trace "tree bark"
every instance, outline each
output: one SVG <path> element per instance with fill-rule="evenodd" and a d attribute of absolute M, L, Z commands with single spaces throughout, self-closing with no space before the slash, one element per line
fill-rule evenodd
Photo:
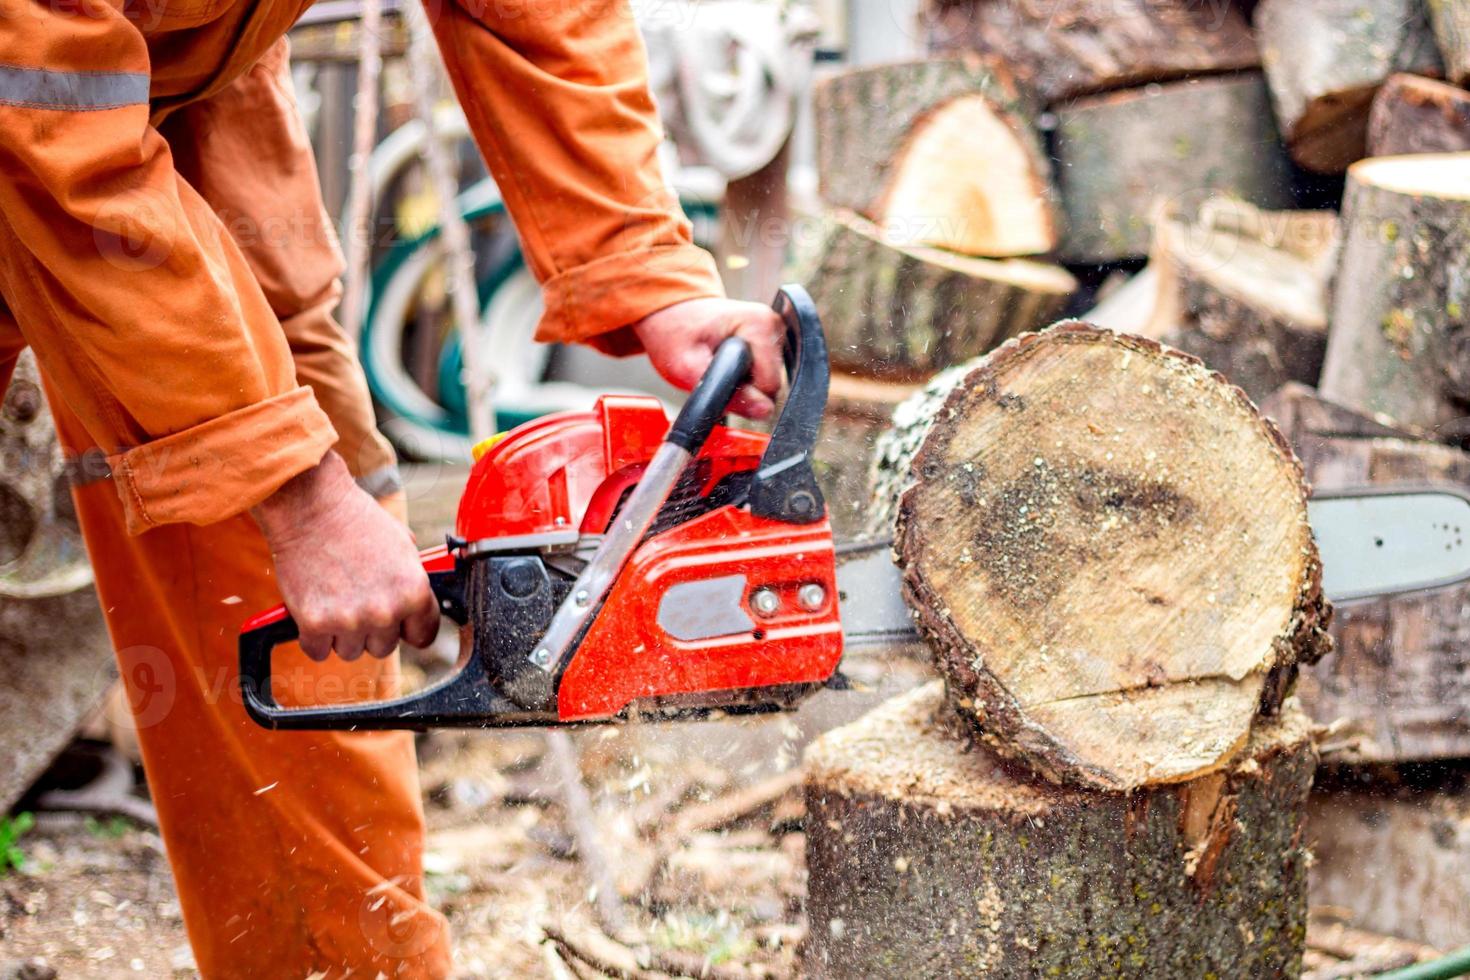
<path fill-rule="evenodd" d="M 1238 766 L 1191 782 L 1122 794 L 1060 789 L 1027 782 L 1008 771 L 986 747 L 974 744 L 950 713 L 938 682 L 888 702 L 858 722 L 825 735 L 807 751 L 807 840 L 809 937 L 802 956 L 808 977 L 1294 977 L 1299 974 L 1306 927 L 1307 855 L 1300 838 L 1315 757 L 1306 720 L 1295 710 L 1257 727 Z"/>
<path fill-rule="evenodd" d="M 1277 115 L 1293 158 L 1305 168 L 1324 173 L 1339 173 L 1365 155 L 1370 103 L 1379 86 L 1394 72 L 1440 75 L 1443 69 L 1426 16 L 1418 0 L 1261 0 L 1255 12 L 1254 21 Z"/>
<path fill-rule="evenodd" d="M 867 487 L 876 444 L 890 425 L 894 409 L 919 389 L 915 384 L 887 383 L 837 372 L 831 379 L 828 402 L 820 439 L 814 451 L 814 468 L 827 505 L 834 532 L 840 540 L 855 537 L 863 532 L 870 503 Z"/>
<path fill-rule="evenodd" d="M 1290 380 L 1315 385 L 1320 374 L 1327 338 L 1326 288 L 1336 235 L 1335 216 L 1328 212 L 1263 212 L 1246 205 L 1220 199 L 1208 201 L 1195 218 L 1169 217 L 1156 226 L 1150 262 L 1160 280 L 1152 322 L 1143 332 L 1200 358 L 1259 402 Z"/>
<path fill-rule="evenodd" d="M 1470 584 L 1338 607 L 1332 628 L 1334 647 L 1314 669 L 1303 673 L 1297 692 L 1310 715 L 1321 724 L 1333 726 L 1331 761 L 1351 763 L 1394 763 L 1470 757 L 1470 623 L 1463 611 L 1470 607 Z M 1295 385 L 1281 390 L 1264 408 L 1279 421 L 1302 460 L 1307 477 L 1318 493 L 1361 487 L 1387 488 L 1447 484 L 1470 490 L 1470 454 L 1441 444 L 1419 441 L 1317 398 L 1311 390 Z"/>
<path fill-rule="evenodd" d="M 1369 118 L 1367 144 L 1367 156 L 1384 156 L 1429 153 L 1463 152 L 1470 149 L 1470 92 L 1446 83 L 1410 74 L 1396 74 L 1388 79 L 1374 98 Z"/>
<path fill-rule="evenodd" d="M 907 600 L 960 707 L 991 746 L 1054 781 L 1119 790 L 1190 779 L 1226 766 L 1237 754 L 1258 711 L 1274 712 L 1301 662 L 1313 662 L 1323 653 L 1328 607 L 1321 593 L 1319 560 L 1308 526 L 1301 469 L 1283 439 L 1239 391 L 1192 358 L 1142 338 L 1113 334 L 1073 321 L 1008 343 L 972 365 L 947 373 L 895 414 L 895 430 L 882 441 L 874 477 L 874 511 L 895 509 L 895 546 Z"/>
<path fill-rule="evenodd" d="M 1003 257 L 1051 252 L 1059 238 L 1049 164 L 1029 120 L 1029 113 L 1009 85 L 975 63 L 953 59 L 911 62 L 854 69 L 824 80 L 814 91 L 819 187 L 824 202 L 862 214 L 880 224 L 887 238 L 896 243 L 936 246 L 971 255 Z"/>
<path fill-rule="evenodd" d="M 1313 850 L 1315 859 L 1310 872 L 1310 898 L 1313 904 L 1351 910 L 1356 925 L 1450 951 L 1470 943 L 1470 807 L 1470 795 L 1462 785 L 1422 790 L 1375 787 L 1321 789 L 1309 801 L 1305 843 Z"/>
<path fill-rule="evenodd" d="M 999 62 L 1044 104 L 1077 96 L 1206 74 L 1259 67 L 1259 55 L 1245 19 L 1235 5 L 1149 0 L 1089 0 L 1043 3 L 966 0 L 951 3 L 931 0 L 926 11 L 930 47 L 942 51 L 972 51 Z"/>
<path fill-rule="evenodd" d="M 1289 167 L 1272 118 L 1264 80 L 1255 72 L 1242 75 L 1194 80 L 1078 100 L 1058 108 L 1055 150 L 1058 161 L 1058 181 L 1066 217 L 1067 234 L 1060 253 L 1065 262 L 1103 263 L 1147 254 L 1155 215 L 1162 202 L 1175 211 L 1217 195 L 1230 195 L 1268 209 L 1290 206 Z"/>
<path fill-rule="evenodd" d="M 41 390 L 39 375 L 31 356 L 22 357 L 0 407 L 0 504 L 0 760 L 0 813 L 9 808 L 68 742 L 115 678 L 109 643 L 69 496 L 68 473 Z M 90 463 L 105 470 L 105 460 L 89 459 Z"/>
<path fill-rule="evenodd" d="M 1434 35 L 1446 66 L 1446 76 L 1456 84 L 1470 83 L 1470 4 L 1463 0 L 1428 0 L 1427 6 Z"/>
<path fill-rule="evenodd" d="M 1320 387 L 1322 397 L 1366 414 L 1381 415 L 1409 431 L 1455 442 L 1470 433 L 1465 424 L 1470 406 L 1470 279 L 1462 274 L 1470 257 L 1470 195 L 1465 192 L 1463 159 L 1455 154 L 1366 159 L 1350 168 L 1343 209 L 1343 249 L 1333 291 L 1332 324 Z"/>
<path fill-rule="evenodd" d="M 875 225 L 850 212 L 832 211 L 813 219 L 815 234 L 803 236 L 807 246 L 797 260 L 798 280 L 807 283 L 822 315 L 833 366 L 858 374 L 895 380 L 923 379 L 943 368 L 983 352 L 1015 334 L 1044 325 L 1058 313 L 1077 284 L 1061 267 L 1022 259 L 998 260 L 980 259 L 924 247 L 896 245 L 884 239 Z"/>

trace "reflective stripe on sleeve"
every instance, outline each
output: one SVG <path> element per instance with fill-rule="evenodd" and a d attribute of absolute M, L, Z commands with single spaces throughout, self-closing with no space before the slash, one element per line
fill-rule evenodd
<path fill-rule="evenodd" d="M 150 77 L 143 73 L 86 71 L 74 72 L 0 65 L 0 104 L 33 108 L 82 111 L 106 109 L 145 104 L 149 101 Z"/>

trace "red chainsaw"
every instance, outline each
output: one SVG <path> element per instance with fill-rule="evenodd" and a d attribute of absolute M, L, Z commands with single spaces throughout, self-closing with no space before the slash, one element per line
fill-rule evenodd
<path fill-rule="evenodd" d="M 774 302 L 785 323 L 789 393 L 769 435 L 722 425 L 726 405 L 748 375 L 752 354 L 743 339 L 726 340 L 671 426 L 657 398 L 604 395 L 591 412 L 559 413 L 522 425 L 495 442 L 474 464 L 448 544 L 421 554 L 442 613 L 467 629 L 470 640 L 455 675 L 406 698 L 341 706 L 282 709 L 271 694 L 271 652 L 297 636 L 297 626 L 282 606 L 247 621 L 240 637 L 241 679 L 247 711 L 259 724 L 278 729 L 538 726 L 611 720 L 620 716 L 696 717 L 713 709 L 745 713 L 788 707 L 824 685 L 842 684 L 837 669 L 843 650 L 833 536 L 810 461 L 826 404 L 829 375 L 825 339 L 811 298 L 800 286 L 786 286 Z"/>
<path fill-rule="evenodd" d="M 828 397 L 827 345 L 811 298 L 802 287 L 787 285 L 773 304 L 783 318 L 789 391 L 770 435 L 724 426 L 724 408 L 748 375 L 752 354 L 742 339 L 725 340 L 672 425 L 654 397 L 603 396 L 592 411 L 548 416 L 515 428 L 476 460 L 458 510 L 454 536 L 421 556 L 442 612 L 462 627 L 461 660 L 455 675 L 406 698 L 337 706 L 283 709 L 272 694 L 272 649 L 297 638 L 297 627 L 283 606 L 251 618 L 240 635 L 241 682 L 246 710 L 262 726 L 279 729 L 404 729 L 557 725 L 639 718 L 697 718 L 717 709 L 732 713 L 789 709 L 822 687 L 846 687 L 838 668 L 844 649 L 917 640 L 887 539 L 836 545 L 810 462 Z M 1308 510 L 1323 562 L 1325 592 L 1337 603 L 1437 588 L 1470 579 L 1470 554 L 1460 530 L 1470 524 L 1470 494 L 1461 486 L 1441 484 L 1415 488 L 1353 487 L 1313 497 Z"/>

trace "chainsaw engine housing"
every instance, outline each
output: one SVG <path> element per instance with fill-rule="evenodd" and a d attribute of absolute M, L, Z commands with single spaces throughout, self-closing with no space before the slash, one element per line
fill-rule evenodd
<path fill-rule="evenodd" d="M 531 663 L 531 654 L 575 576 L 579 563 L 618 517 L 619 509 L 669 428 L 661 403 L 651 397 L 605 396 L 591 412 L 558 414 L 524 426 L 493 445 L 476 463 L 458 513 L 455 545 L 468 567 L 468 607 L 473 648 L 505 696 L 527 711 L 553 713 L 557 721 L 589 721 L 630 712 L 664 714 L 714 708 L 745 710 L 782 706 L 832 675 L 842 651 L 831 529 L 825 517 L 800 525 L 758 516 L 749 508 L 749 488 L 770 440 L 765 434 L 718 425 L 688 468 L 588 626 L 565 669 L 551 677 Z"/>

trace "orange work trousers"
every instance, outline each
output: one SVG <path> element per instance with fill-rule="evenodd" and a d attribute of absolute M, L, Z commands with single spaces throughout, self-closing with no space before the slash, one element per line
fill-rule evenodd
<path fill-rule="evenodd" d="M 203 526 L 171 522 L 132 536 L 116 486 L 105 478 L 74 487 L 74 498 L 139 735 L 144 764 L 198 966 L 206 978 L 442 977 L 450 971 L 446 922 L 423 901 L 421 869 L 424 830 L 413 744 L 409 733 L 272 733 L 248 720 L 238 694 L 236 636 L 246 616 L 279 602 L 270 554 L 253 520 L 244 514 Z M 299 384 L 308 385 L 337 432 L 336 447 L 364 487 L 400 510 L 392 451 L 374 429 L 372 407 L 350 341 L 332 318 L 343 264 L 322 203 L 308 144 L 295 108 L 283 42 L 229 87 L 172 115 L 164 128 L 179 174 L 208 202 L 238 246 L 288 336 Z M 396 690 L 397 659 L 310 662 L 293 647 L 276 652 L 282 702 L 306 704 L 389 696 Z M 96 445 L 62 392 L 48 381 L 48 396 L 64 446 L 84 474 L 114 447 Z M 5 296 L 14 320 L 0 318 L 0 386 L 23 345 L 28 318 L 55 316 L 20 296 Z"/>

